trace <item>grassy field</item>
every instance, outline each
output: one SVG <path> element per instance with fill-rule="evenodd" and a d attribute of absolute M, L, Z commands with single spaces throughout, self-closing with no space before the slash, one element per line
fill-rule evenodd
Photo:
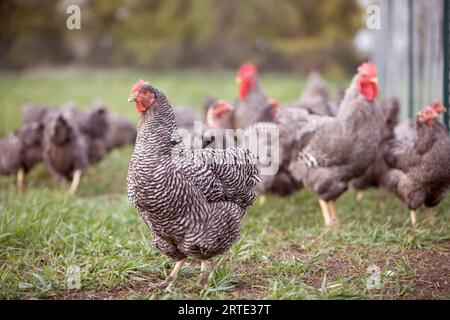
<path fill-rule="evenodd" d="M 208 286 L 203 289 L 196 286 L 200 265 L 193 261 L 186 265 L 174 286 L 164 292 L 154 287 L 170 272 L 173 262 L 152 247 L 149 231 L 126 198 L 125 178 L 132 147 L 127 147 L 113 152 L 103 161 L 88 171 L 82 182 L 77 196 L 70 196 L 53 185 L 49 173 L 41 164 L 30 174 L 28 190 L 21 193 L 14 187 L 12 178 L 0 177 L 0 299 L 69 299 L 73 298 L 120 299 L 184 299 L 260 298 L 277 299 L 389 299 L 450 299 L 450 196 L 441 204 L 436 215 L 437 222 L 432 228 L 428 226 L 424 213 L 419 215 L 420 224 L 417 230 L 411 230 L 407 211 L 397 199 L 378 190 L 368 191 L 362 201 L 357 201 L 354 192 L 348 191 L 337 203 L 338 213 L 342 221 L 342 228 L 323 235 L 323 221 L 316 198 L 310 191 L 303 190 L 288 198 L 268 196 L 264 206 L 257 202 L 245 216 L 240 241 L 225 255 L 216 259 L 218 265 Z M 147 79 L 165 92 L 173 105 L 187 105 L 199 109 L 205 93 L 212 93 L 222 98 L 232 99 L 236 94 L 233 73 L 226 72 L 210 74 L 205 72 L 153 73 L 138 71 L 86 71 L 62 70 L 50 72 L 42 70 L 23 74 L 0 74 L 1 136 L 20 124 L 21 105 L 27 101 L 57 105 L 72 101 L 85 108 L 96 98 L 133 121 L 138 120 L 133 106 L 126 101 L 132 84 L 139 78 Z M 262 77 L 262 84 L 270 96 L 284 102 L 296 100 L 305 80 L 293 75 L 270 74 Z M 66 270 L 73 264 L 81 269 L 81 289 L 73 290 L 66 289 Z M 380 267 L 380 288 L 369 290 L 367 286 L 370 266 Z"/>

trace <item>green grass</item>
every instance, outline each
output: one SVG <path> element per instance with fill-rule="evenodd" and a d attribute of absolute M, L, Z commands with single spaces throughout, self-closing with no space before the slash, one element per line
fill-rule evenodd
<path fill-rule="evenodd" d="M 347 192 L 337 203 L 338 213 L 342 221 L 341 229 L 322 235 L 323 224 L 317 201 L 311 192 L 303 190 L 288 198 L 269 196 L 263 206 L 258 200 L 245 217 L 241 239 L 227 254 L 216 259 L 219 263 L 207 288 L 201 289 L 195 285 L 200 270 L 197 262 L 189 262 L 174 285 L 164 292 L 151 286 L 162 281 L 173 265 L 172 261 L 153 248 L 149 231 L 127 199 L 125 189 L 125 178 L 132 147 L 127 147 L 113 152 L 95 168 L 91 168 L 81 182 L 79 196 L 70 196 L 53 185 L 48 171 L 40 164 L 28 177 L 29 187 L 25 193 L 18 192 L 11 177 L 0 177 L 0 298 L 7 299 L 91 298 L 106 299 L 112 298 L 161 299 L 187 298 L 200 299 L 246 298 L 291 299 L 382 299 L 449 298 L 450 258 L 450 201 L 448 197 L 440 206 L 436 215 L 437 224 L 430 229 L 423 213 L 418 216 L 422 223 L 416 231 L 410 229 L 408 212 L 399 201 L 390 195 L 381 198 L 378 190 L 369 191 L 361 202 L 356 201 L 355 192 Z M 131 86 L 139 77 L 147 79 L 165 92 L 173 105 L 189 105 L 199 110 L 204 94 L 208 92 L 222 98 L 232 99 L 236 92 L 231 72 L 185 72 L 153 73 L 129 70 L 107 71 L 70 70 L 42 71 L 21 74 L 0 74 L 0 102 L 2 114 L 0 129 L 2 135 L 20 125 L 20 105 L 26 101 L 59 105 L 71 100 L 84 107 L 97 98 L 132 121 L 137 119 L 133 106 L 126 102 Z M 270 74 L 262 76 L 262 83 L 271 97 L 283 102 L 297 99 L 305 80 L 295 75 Z M 81 290 L 66 289 L 66 270 L 72 264 L 81 268 Z M 381 288 L 376 290 L 367 290 L 368 266 L 377 265 L 381 272 Z"/>

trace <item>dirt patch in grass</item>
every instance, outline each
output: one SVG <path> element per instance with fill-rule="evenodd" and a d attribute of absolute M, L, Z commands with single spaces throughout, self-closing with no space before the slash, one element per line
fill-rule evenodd
<path fill-rule="evenodd" d="M 367 267 L 373 264 L 377 265 L 384 273 L 392 274 L 393 279 L 387 278 L 382 280 L 385 284 L 382 290 L 373 290 L 369 297 L 384 299 L 450 299 L 450 240 L 444 243 L 440 243 L 440 250 L 432 248 L 417 248 L 398 253 L 390 252 L 385 248 L 374 249 L 367 252 L 359 252 L 355 256 L 355 248 L 349 247 L 320 254 L 308 252 L 290 250 L 275 257 L 278 261 L 294 259 L 301 263 L 306 262 L 303 273 L 298 275 L 298 280 L 312 288 L 321 289 L 325 272 L 328 283 L 342 283 L 342 287 L 357 285 L 362 286 L 368 276 Z M 81 290 L 58 296 L 51 297 L 51 299 L 126 299 L 138 297 L 157 299 L 165 294 L 159 288 L 149 288 L 150 284 L 145 281 L 131 281 L 127 284 L 111 289 L 99 289 L 95 291 L 87 291 Z M 259 268 L 264 268 L 264 262 L 257 269 L 253 263 L 240 263 L 235 267 L 244 279 L 225 292 L 227 298 L 259 299 L 270 295 L 271 289 L 262 281 Z M 181 281 L 173 285 L 187 295 L 199 294 L 200 288 L 192 286 L 187 286 Z M 403 286 L 409 289 L 402 292 Z M 403 266 L 405 274 L 402 274 Z"/>
<path fill-rule="evenodd" d="M 439 251 L 432 249 L 415 249 L 408 253 L 408 257 L 411 265 L 415 272 L 414 281 L 414 286 L 412 294 L 415 298 L 424 299 L 450 299 L 450 250 L 444 251 Z"/>

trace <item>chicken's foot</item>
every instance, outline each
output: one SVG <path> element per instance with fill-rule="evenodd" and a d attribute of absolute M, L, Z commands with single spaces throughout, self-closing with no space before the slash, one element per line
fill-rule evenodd
<path fill-rule="evenodd" d="M 203 287 L 206 286 L 211 275 L 213 269 L 213 265 L 211 260 L 203 260 L 205 261 L 201 261 L 201 271 L 199 279 L 198 284 Z"/>
<path fill-rule="evenodd" d="M 331 223 L 331 219 L 328 207 L 327 202 L 321 199 L 319 199 L 319 203 L 321 208 L 324 220 L 325 226 L 328 227 L 329 227 Z"/>
<path fill-rule="evenodd" d="M 356 200 L 358 201 L 362 201 L 364 197 L 364 192 L 362 191 L 358 191 L 356 196 Z"/>
<path fill-rule="evenodd" d="M 427 210 L 428 222 L 430 227 L 434 226 L 435 222 L 434 214 L 435 208 L 431 207 L 429 208 L 427 208 Z"/>
<path fill-rule="evenodd" d="M 334 227 L 339 227 L 340 225 L 340 221 L 337 215 L 336 209 L 334 201 L 328 201 L 327 204 L 329 215 L 330 213 L 331 225 Z"/>
<path fill-rule="evenodd" d="M 415 229 L 417 226 L 417 215 L 415 210 L 411 210 L 410 213 L 411 223 L 413 228 Z"/>
<path fill-rule="evenodd" d="M 264 206 L 264 205 L 266 201 L 266 196 L 264 195 L 260 195 L 259 198 L 259 204 L 260 206 Z"/>
<path fill-rule="evenodd" d="M 24 186 L 25 186 L 24 182 L 25 178 L 25 172 L 23 168 L 20 168 L 17 173 L 17 186 L 21 191 L 24 190 Z"/>
<path fill-rule="evenodd" d="M 70 194 L 75 194 L 76 192 L 77 191 L 81 176 L 81 170 L 77 169 L 79 170 L 75 170 L 73 174 L 73 177 L 70 189 Z"/>
<path fill-rule="evenodd" d="M 177 261 L 172 271 L 169 276 L 167 276 L 165 280 L 159 285 L 158 286 L 159 288 L 164 290 L 165 289 L 171 285 L 176 279 L 180 271 L 186 260 L 187 259 L 184 259 Z"/>

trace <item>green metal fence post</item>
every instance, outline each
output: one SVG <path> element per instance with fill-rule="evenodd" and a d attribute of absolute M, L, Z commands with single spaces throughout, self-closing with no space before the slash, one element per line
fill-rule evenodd
<path fill-rule="evenodd" d="M 413 119 L 414 113 L 414 55 L 414 0 L 408 0 L 408 38 L 409 42 L 408 53 L 409 72 L 408 85 L 408 117 Z"/>
<path fill-rule="evenodd" d="M 444 64 L 443 95 L 443 101 L 447 111 L 444 115 L 444 121 L 448 129 L 450 129 L 450 123 L 449 119 L 450 105 L 450 0 L 444 0 L 443 21 L 443 48 L 444 52 L 443 56 L 444 60 Z"/>

